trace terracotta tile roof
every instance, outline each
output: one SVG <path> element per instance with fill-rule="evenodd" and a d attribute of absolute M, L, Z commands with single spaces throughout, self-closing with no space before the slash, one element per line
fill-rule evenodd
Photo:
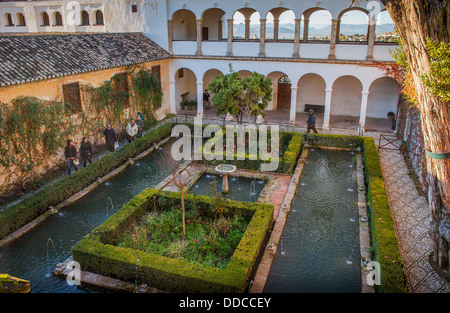
<path fill-rule="evenodd" d="M 94 33 L 72 34 L 24 35 L 0 35 L 0 86 L 5 86 L 87 72 L 169 58 L 172 57 L 169 53 L 147 37 L 140 33 Z"/>

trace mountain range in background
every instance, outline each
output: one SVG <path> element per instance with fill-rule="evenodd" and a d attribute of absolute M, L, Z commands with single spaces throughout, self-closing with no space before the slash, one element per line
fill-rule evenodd
<path fill-rule="evenodd" d="M 361 24 L 342 24 L 340 28 L 340 34 L 346 35 L 361 34 L 367 34 L 368 30 L 368 26 Z M 312 37 L 329 36 L 331 32 L 331 25 L 326 26 L 309 26 L 309 36 Z M 280 37 L 284 36 L 287 37 L 291 36 L 293 39 L 295 26 L 292 22 L 288 24 L 279 24 L 279 33 Z M 376 32 L 377 34 L 389 32 L 394 32 L 395 28 L 395 24 L 382 24 L 376 26 Z M 245 33 L 245 26 L 244 22 L 239 24 L 235 24 L 233 28 L 233 32 L 234 36 L 239 37 L 244 37 Z M 273 34 L 274 27 L 272 23 L 266 25 L 266 34 Z M 251 34 L 255 33 L 259 34 L 260 29 L 260 25 L 251 25 Z"/>

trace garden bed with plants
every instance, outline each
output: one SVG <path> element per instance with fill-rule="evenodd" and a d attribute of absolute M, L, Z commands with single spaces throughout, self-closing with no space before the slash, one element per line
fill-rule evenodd
<path fill-rule="evenodd" d="M 147 189 L 123 206 L 119 211 L 72 248 L 74 260 L 78 261 L 84 270 L 127 281 L 145 283 L 157 289 L 173 292 L 245 292 L 255 263 L 264 244 L 265 237 L 272 225 L 273 205 L 230 201 L 219 201 L 214 198 L 189 194 L 185 194 L 186 224 L 186 235 L 182 241 L 181 202 L 181 195 L 175 192 L 161 191 L 157 189 Z"/>

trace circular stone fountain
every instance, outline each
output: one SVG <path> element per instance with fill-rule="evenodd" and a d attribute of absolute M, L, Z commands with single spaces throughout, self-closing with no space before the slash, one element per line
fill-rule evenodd
<path fill-rule="evenodd" d="M 231 165 L 227 164 L 221 164 L 217 166 L 216 165 L 215 169 L 217 173 L 223 174 L 222 192 L 224 193 L 228 193 L 229 190 L 228 185 L 228 175 L 234 173 L 236 170 L 236 166 Z"/>

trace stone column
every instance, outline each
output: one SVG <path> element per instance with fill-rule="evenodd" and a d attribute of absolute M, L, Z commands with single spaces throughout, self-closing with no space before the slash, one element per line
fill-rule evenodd
<path fill-rule="evenodd" d="M 330 120 L 331 104 L 332 94 L 332 89 L 326 89 L 325 92 L 326 92 L 325 103 L 324 118 L 323 125 L 323 129 L 328 129 L 330 128 L 329 124 Z"/>
<path fill-rule="evenodd" d="M 369 23 L 368 40 L 368 51 L 367 55 L 366 60 L 373 60 L 374 48 L 375 40 L 375 36 L 376 20 L 374 20 L 370 19 Z"/>
<path fill-rule="evenodd" d="M 309 20 L 310 22 L 309 18 L 305 18 L 304 22 L 303 39 L 304 42 L 308 42 L 309 30 Z M 299 27 L 299 31 L 300 33 L 300 29 Z"/>
<path fill-rule="evenodd" d="M 291 95 L 290 114 L 290 119 L 289 123 L 295 125 L 296 121 L 296 113 L 297 95 L 297 86 L 291 86 Z"/>
<path fill-rule="evenodd" d="M 363 90 L 362 92 L 362 96 L 360 112 L 360 119 L 359 123 L 363 129 L 365 128 L 366 116 L 367 111 L 368 99 L 369 92 Z"/>
<path fill-rule="evenodd" d="M 265 45 L 266 27 L 266 19 L 260 19 L 260 51 L 258 55 L 260 57 L 265 57 Z"/>
<path fill-rule="evenodd" d="M 173 54 L 173 20 L 168 20 L 168 47 L 169 53 Z"/>
<path fill-rule="evenodd" d="M 245 33 L 244 37 L 246 41 L 249 41 L 250 37 L 250 20 L 249 18 L 245 18 Z"/>
<path fill-rule="evenodd" d="M 197 39 L 197 48 L 196 55 L 200 56 L 203 55 L 202 50 L 202 21 L 201 19 L 197 19 L 196 21 Z"/>
<path fill-rule="evenodd" d="M 197 82 L 197 117 L 203 117 L 203 82 Z"/>
<path fill-rule="evenodd" d="M 279 35 L 279 19 L 274 19 L 274 28 L 273 39 L 274 41 L 278 41 Z"/>
<path fill-rule="evenodd" d="M 338 40 L 338 33 L 337 35 L 338 28 L 338 24 L 339 20 L 336 19 L 332 19 L 331 34 L 330 44 L 330 48 L 329 59 L 335 59 L 336 57 L 335 53 L 336 49 L 336 44 Z"/>
<path fill-rule="evenodd" d="M 170 109 L 170 113 L 176 114 L 176 98 L 175 94 L 176 88 L 176 81 L 174 80 L 170 80 L 169 87 Z"/>
<path fill-rule="evenodd" d="M 219 19 L 218 22 L 218 39 L 220 42 L 223 38 L 223 24 L 222 19 Z"/>
<path fill-rule="evenodd" d="M 227 19 L 227 25 L 228 29 L 227 31 L 228 35 L 227 44 L 227 56 L 232 56 L 233 54 L 232 48 L 233 36 L 233 19 Z"/>
<path fill-rule="evenodd" d="M 294 58 L 298 58 L 300 57 L 299 53 L 300 45 L 300 37 L 301 19 L 295 19 L 295 24 L 294 43 L 294 52 L 292 57 Z"/>

